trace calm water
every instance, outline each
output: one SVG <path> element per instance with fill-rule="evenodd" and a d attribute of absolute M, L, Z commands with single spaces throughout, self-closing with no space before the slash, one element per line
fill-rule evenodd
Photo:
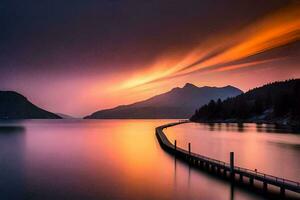
<path fill-rule="evenodd" d="M 233 193 L 230 184 L 190 168 L 163 151 L 157 142 L 154 132 L 155 127 L 175 120 L 49 120 L 31 120 L 0 124 L 0 199 L 120 199 L 225 199 L 260 199 L 263 198 L 239 188 L 234 188 Z M 238 165 L 250 168 L 256 168 L 260 171 L 300 181 L 300 135 L 273 133 L 284 131 L 271 127 L 257 126 L 248 124 L 243 127 L 235 125 L 215 125 L 185 124 L 165 130 L 170 140 L 177 139 L 179 146 L 186 147 L 188 142 L 192 142 L 192 150 L 228 162 L 229 151 L 235 151 L 236 161 Z"/>

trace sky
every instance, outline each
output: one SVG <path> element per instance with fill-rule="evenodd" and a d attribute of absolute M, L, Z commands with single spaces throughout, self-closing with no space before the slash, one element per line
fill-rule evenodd
<path fill-rule="evenodd" d="M 0 5 L 0 90 L 13 90 L 22 94 L 35 104 L 50 111 L 79 117 L 87 115 L 98 110 L 136 102 L 167 91 L 175 87 L 181 87 L 188 82 L 200 86 L 223 86 L 232 85 L 246 91 L 270 82 L 300 77 L 300 0 L 189 0 L 185 1 L 177 0 L 50 0 L 1 0 Z"/>

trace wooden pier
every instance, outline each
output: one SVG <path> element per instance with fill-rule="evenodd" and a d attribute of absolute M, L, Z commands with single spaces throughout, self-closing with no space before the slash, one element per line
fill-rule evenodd
<path fill-rule="evenodd" d="M 253 186 L 255 180 L 263 183 L 263 189 L 266 193 L 269 185 L 276 186 L 280 188 L 280 195 L 285 196 L 285 191 L 288 190 L 298 193 L 300 193 L 300 183 L 293 181 L 259 172 L 256 170 L 252 170 L 244 168 L 239 167 L 234 165 L 234 154 L 232 151 L 230 154 L 230 163 L 225 162 L 200 155 L 192 152 L 191 149 L 191 144 L 188 145 L 188 151 L 178 147 L 175 140 L 174 145 L 170 142 L 164 133 L 163 129 L 180 124 L 187 122 L 178 122 L 164 125 L 156 128 L 156 135 L 159 142 L 162 148 L 166 151 L 187 162 L 195 167 L 208 170 L 219 176 L 228 177 L 232 181 L 236 181 L 236 177 L 238 177 L 238 181 L 243 182 L 245 176 L 249 182 L 248 186 Z"/>

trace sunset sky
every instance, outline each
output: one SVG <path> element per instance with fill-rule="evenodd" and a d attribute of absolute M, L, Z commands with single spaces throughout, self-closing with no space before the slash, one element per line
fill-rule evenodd
<path fill-rule="evenodd" d="M 181 87 L 187 82 L 200 86 L 221 86 L 232 85 L 245 91 L 272 81 L 294 78 L 300 78 L 300 0 L 189 0 L 185 1 L 169 0 L 36 0 L 1 0 L 0 5 L 0 90 L 12 90 L 22 93 L 34 103 L 50 111 L 79 116 L 84 116 L 101 109 L 114 107 L 120 104 L 126 104 L 141 100 L 167 91 L 175 87 Z"/>

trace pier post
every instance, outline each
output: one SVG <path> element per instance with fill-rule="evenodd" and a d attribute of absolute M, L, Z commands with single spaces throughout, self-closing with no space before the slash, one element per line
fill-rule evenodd
<path fill-rule="evenodd" d="M 225 177 L 227 177 L 227 172 L 225 168 L 223 171 L 224 178 Z"/>
<path fill-rule="evenodd" d="M 264 192 L 267 192 L 267 182 L 263 182 L 263 188 Z"/>
<path fill-rule="evenodd" d="M 220 174 L 221 172 L 220 167 L 217 167 L 217 174 Z"/>
<path fill-rule="evenodd" d="M 280 193 L 281 197 L 284 197 L 285 195 L 285 188 L 284 187 L 280 187 Z"/>
<path fill-rule="evenodd" d="M 231 179 L 234 179 L 234 152 L 230 152 L 230 173 Z"/>
<path fill-rule="evenodd" d="M 177 143 L 176 139 L 174 143 L 175 151 L 177 150 Z"/>
<path fill-rule="evenodd" d="M 188 143 L 188 149 L 190 155 L 191 153 L 191 143 Z"/>
<path fill-rule="evenodd" d="M 215 173 L 215 167 L 216 166 L 212 165 L 212 173 Z"/>
<path fill-rule="evenodd" d="M 253 186 L 254 184 L 254 178 L 252 177 L 249 178 L 250 186 Z"/>

